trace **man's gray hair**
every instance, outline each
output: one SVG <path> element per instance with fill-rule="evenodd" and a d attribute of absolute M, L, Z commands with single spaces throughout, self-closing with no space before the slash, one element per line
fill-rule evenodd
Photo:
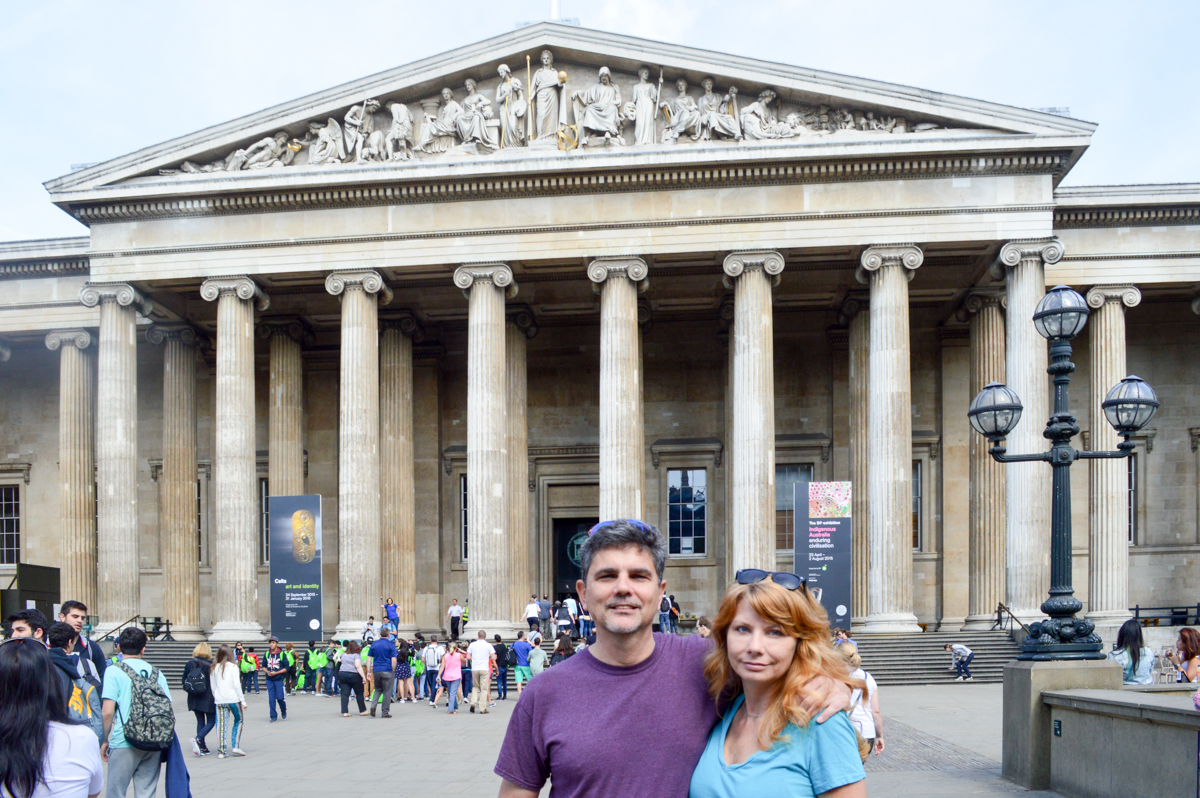
<path fill-rule="evenodd" d="M 654 526 L 635 519 L 619 519 L 600 523 L 593 527 L 580 550 L 580 559 L 583 581 L 586 582 L 592 561 L 597 552 L 606 549 L 624 548 L 634 546 L 651 554 L 660 583 L 664 579 L 666 555 L 666 541 L 660 532 Z"/>

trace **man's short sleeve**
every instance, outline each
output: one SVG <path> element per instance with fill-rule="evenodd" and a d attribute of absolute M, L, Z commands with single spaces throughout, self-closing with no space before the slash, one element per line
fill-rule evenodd
<path fill-rule="evenodd" d="M 536 697 L 527 690 L 517 704 L 510 718 L 503 744 L 494 771 L 497 775 L 519 787 L 536 792 L 540 791 L 549 777 L 549 767 L 541 741 L 540 727 L 535 721 Z"/>
<path fill-rule="evenodd" d="M 102 683 L 102 687 L 101 698 L 116 701 L 119 705 L 123 690 L 123 682 L 127 682 L 128 678 L 120 668 L 115 666 L 106 670 Z"/>

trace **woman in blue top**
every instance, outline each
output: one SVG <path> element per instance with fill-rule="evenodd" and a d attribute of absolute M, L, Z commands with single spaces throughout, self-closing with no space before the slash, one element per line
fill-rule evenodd
<path fill-rule="evenodd" d="M 831 646 L 827 617 L 822 607 L 809 596 L 801 579 L 797 575 L 749 569 L 737 573 L 737 583 L 727 591 L 711 632 L 715 645 L 707 658 L 705 670 L 713 696 L 724 709 L 692 776 L 689 798 L 734 798 L 751 795 L 760 798 L 822 796 L 829 798 L 866 798 L 865 779 L 854 729 L 845 713 L 818 725 L 801 709 L 806 681 L 820 675 L 862 687 L 849 677 L 844 663 Z"/>

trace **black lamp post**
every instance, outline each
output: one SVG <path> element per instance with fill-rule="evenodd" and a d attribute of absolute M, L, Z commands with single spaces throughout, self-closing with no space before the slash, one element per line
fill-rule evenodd
<path fill-rule="evenodd" d="M 1047 293 L 1037 306 L 1032 320 L 1039 333 L 1050 341 L 1050 363 L 1047 369 L 1054 381 L 1054 410 L 1043 434 L 1052 443 L 1050 450 L 1040 453 L 1007 455 L 1003 441 L 1016 426 L 1023 410 L 1019 397 L 1001 383 L 990 383 L 972 401 L 967 415 L 973 428 L 992 442 L 989 452 L 998 462 L 1045 461 L 1053 467 L 1050 597 L 1040 607 L 1049 619 L 1031 625 L 1029 634 L 1022 643 L 1018 660 L 1064 660 L 1105 658 L 1093 622 L 1075 617 L 1083 605 L 1075 598 L 1071 582 L 1071 511 L 1069 467 L 1078 459 L 1125 458 L 1136 448 L 1129 437 L 1149 422 L 1160 404 L 1149 384 L 1134 376 L 1126 377 L 1109 391 L 1101 407 L 1108 421 L 1124 439 L 1114 451 L 1079 451 L 1070 445 L 1071 438 L 1079 433 L 1079 427 L 1068 406 L 1068 387 L 1073 370 L 1071 339 L 1084 328 L 1090 310 L 1080 294 L 1061 284 Z"/>

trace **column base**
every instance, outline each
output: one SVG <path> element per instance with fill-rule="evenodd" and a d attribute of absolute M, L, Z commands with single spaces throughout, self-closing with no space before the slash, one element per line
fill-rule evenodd
<path fill-rule="evenodd" d="M 266 641 L 268 636 L 257 622 L 235 621 L 225 621 L 214 624 L 209 633 L 208 637 L 209 641 L 226 642 L 261 642 Z"/>
<path fill-rule="evenodd" d="M 940 620 L 937 626 L 936 632 L 955 632 L 962 631 L 965 624 L 965 618 L 961 616 L 956 616 L 952 617 L 945 617 Z"/>
<path fill-rule="evenodd" d="M 916 616 L 911 613 L 870 614 L 865 620 L 861 632 L 865 634 L 902 634 L 921 633 L 923 629 L 918 625 Z"/>
<path fill-rule="evenodd" d="M 361 640 L 363 629 L 368 620 L 364 619 L 355 621 L 353 620 L 339 622 L 333 632 L 333 636 L 339 640 L 346 639 Z M 378 629 L 383 624 L 377 620 L 374 626 L 376 636 L 378 636 Z"/>
<path fill-rule="evenodd" d="M 988 614 L 971 615 L 967 617 L 960 631 L 989 631 L 996 627 L 997 615 L 993 612 Z"/>
<path fill-rule="evenodd" d="M 208 638 L 199 626 L 179 626 L 181 627 L 172 626 L 170 632 L 172 638 L 177 641 L 184 642 L 194 642 L 207 641 Z"/>
<path fill-rule="evenodd" d="M 866 621 L 866 616 L 852 616 L 851 621 L 851 632 L 856 633 L 861 632 Z"/>

